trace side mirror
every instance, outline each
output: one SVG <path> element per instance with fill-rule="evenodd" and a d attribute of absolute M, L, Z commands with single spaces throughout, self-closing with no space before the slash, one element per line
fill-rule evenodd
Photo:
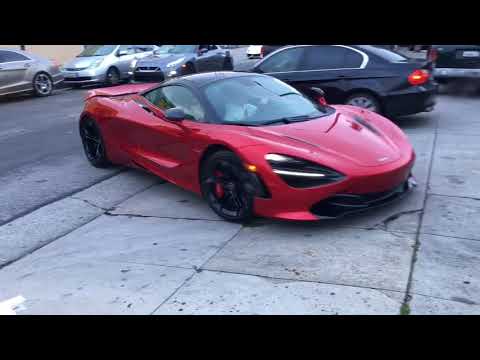
<path fill-rule="evenodd" d="M 165 111 L 165 115 L 166 119 L 172 121 L 176 121 L 176 122 L 184 120 L 186 117 L 186 115 L 184 111 L 180 108 L 174 107 L 176 108 L 172 108 Z"/>
<path fill-rule="evenodd" d="M 325 92 L 320 88 L 316 87 L 312 87 L 311 89 L 314 93 L 317 100 L 320 105 L 325 106 L 327 105 L 327 102 L 325 98 Z"/>
<path fill-rule="evenodd" d="M 117 52 L 117 56 L 119 57 L 127 55 L 129 53 L 125 50 L 120 50 Z"/>
<path fill-rule="evenodd" d="M 204 54 L 209 51 L 208 48 L 201 48 L 200 50 L 199 48 L 198 55 L 200 56 Z"/>

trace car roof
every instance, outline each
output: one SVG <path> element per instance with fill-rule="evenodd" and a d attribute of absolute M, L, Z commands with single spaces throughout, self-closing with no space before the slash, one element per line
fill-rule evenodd
<path fill-rule="evenodd" d="M 182 84 L 192 85 L 198 88 L 203 87 L 220 80 L 231 78 L 236 78 L 248 76 L 264 76 L 264 75 L 253 73 L 244 72 L 224 71 L 217 72 L 200 73 L 188 75 L 183 76 L 171 79 L 164 83 L 171 85 L 184 83 Z"/>

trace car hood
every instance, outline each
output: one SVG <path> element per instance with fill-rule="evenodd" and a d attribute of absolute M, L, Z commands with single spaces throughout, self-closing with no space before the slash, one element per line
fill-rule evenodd
<path fill-rule="evenodd" d="M 64 65 L 65 68 L 80 69 L 89 67 L 92 63 L 105 58 L 102 56 L 91 56 L 89 57 L 77 57 L 72 60 L 68 62 Z"/>
<path fill-rule="evenodd" d="M 183 54 L 155 54 L 142 59 L 137 62 L 137 67 L 141 66 L 148 67 L 158 67 L 162 69 L 166 68 L 167 64 L 177 61 L 179 65 L 190 59 L 195 55 L 188 53 Z"/>
<path fill-rule="evenodd" d="M 311 154 L 324 155 L 333 158 L 342 158 L 361 166 L 377 166 L 387 164 L 398 160 L 401 156 L 400 146 L 387 134 L 393 130 L 388 124 L 381 126 L 375 125 L 364 117 L 349 112 L 338 112 L 334 115 L 309 121 L 277 126 L 253 127 L 249 128 L 250 135 L 274 144 L 284 144 L 289 147 L 306 148 Z M 401 131 L 399 128 L 396 132 Z"/>

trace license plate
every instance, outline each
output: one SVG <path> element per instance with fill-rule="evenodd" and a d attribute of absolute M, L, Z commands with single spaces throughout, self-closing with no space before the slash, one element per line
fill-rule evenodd
<path fill-rule="evenodd" d="M 464 51 L 463 53 L 463 57 L 480 57 L 480 51 Z"/>
<path fill-rule="evenodd" d="M 77 78 L 78 76 L 79 75 L 75 72 L 70 72 L 72 73 L 66 73 L 65 76 L 67 78 Z"/>

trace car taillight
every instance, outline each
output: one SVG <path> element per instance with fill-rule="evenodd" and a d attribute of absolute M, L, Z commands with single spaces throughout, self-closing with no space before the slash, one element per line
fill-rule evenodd
<path fill-rule="evenodd" d="M 260 55 L 261 58 L 265 57 L 264 56 L 265 51 L 265 47 L 263 46 L 261 46 Z"/>
<path fill-rule="evenodd" d="M 437 49 L 431 48 L 430 49 L 428 53 L 427 58 L 427 59 L 432 62 L 434 62 L 436 61 L 438 57 L 438 53 Z"/>
<path fill-rule="evenodd" d="M 420 69 L 422 70 L 416 70 L 412 73 L 409 75 L 408 80 L 410 84 L 414 86 L 418 85 L 422 85 L 428 81 L 430 77 L 430 73 L 426 70 Z"/>

